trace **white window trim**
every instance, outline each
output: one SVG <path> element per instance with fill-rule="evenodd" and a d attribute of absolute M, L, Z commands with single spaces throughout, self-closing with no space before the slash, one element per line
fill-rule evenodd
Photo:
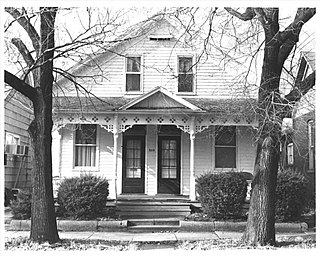
<path fill-rule="evenodd" d="M 76 126 L 78 125 L 80 125 L 78 124 L 74 126 L 73 139 L 73 155 L 72 162 L 73 171 L 92 171 L 96 172 L 99 171 L 99 155 L 100 151 L 99 147 L 100 143 L 100 128 L 97 124 L 96 127 L 97 128 L 96 135 L 96 145 L 95 143 L 96 149 L 96 155 L 95 166 L 75 166 L 75 156 L 76 150 L 75 152 L 76 146 L 76 142 L 75 144 L 76 136 Z M 80 124 L 81 125 L 92 125 L 90 124 Z"/>
<path fill-rule="evenodd" d="M 143 55 L 135 54 L 127 54 L 124 58 L 124 79 L 123 88 L 123 92 L 125 92 L 125 95 L 138 95 L 143 94 L 144 90 L 143 89 L 143 80 L 144 68 L 144 64 L 143 66 L 144 60 Z M 140 90 L 138 91 L 127 91 L 126 88 L 126 75 L 129 74 L 140 74 Z M 141 62 L 140 65 L 140 73 L 134 72 L 127 73 L 127 58 L 131 58 L 129 57 L 140 57 Z"/>
<path fill-rule="evenodd" d="M 287 164 L 290 165 L 294 165 L 294 150 L 293 143 L 289 143 L 287 146 Z"/>
<path fill-rule="evenodd" d="M 179 54 L 178 56 L 177 54 L 176 64 L 177 62 L 176 73 L 177 80 L 176 83 L 176 88 L 175 92 L 176 94 L 181 96 L 184 95 L 191 96 L 196 95 L 196 77 L 197 71 L 196 73 L 197 68 L 196 61 L 196 55 L 186 54 Z M 178 80 L 179 76 L 179 58 L 184 58 L 182 57 L 191 58 L 192 58 L 192 65 L 193 83 L 193 88 L 192 92 L 179 92 L 178 90 L 179 84 Z"/>
<path fill-rule="evenodd" d="M 307 124 L 308 124 L 308 171 L 310 172 L 314 172 L 314 168 L 315 169 L 313 160 L 314 158 L 314 154 L 315 142 L 312 142 L 312 133 L 316 133 L 314 128 L 314 132 L 312 132 L 312 128 L 314 125 L 314 120 L 309 120 Z"/>
<path fill-rule="evenodd" d="M 214 132 L 212 138 L 213 146 L 212 144 L 213 154 L 212 156 L 213 160 L 213 166 L 214 170 L 219 171 L 237 171 L 240 166 L 239 161 L 238 154 L 239 156 L 238 150 L 239 152 L 238 145 L 239 145 L 238 140 L 238 131 L 237 126 L 234 126 L 235 128 L 236 145 L 234 146 L 230 146 L 216 145 L 215 135 L 217 126 L 214 127 Z M 236 154 L 236 159 L 235 164 L 236 162 L 236 167 L 232 168 L 220 168 L 216 167 L 216 160 L 215 155 L 216 147 L 226 147 L 235 148 Z M 226 125 L 229 126 L 233 126 L 231 125 Z"/>

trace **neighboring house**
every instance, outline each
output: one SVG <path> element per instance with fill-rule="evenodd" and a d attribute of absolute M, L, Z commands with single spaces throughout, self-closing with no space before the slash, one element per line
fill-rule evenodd
<path fill-rule="evenodd" d="M 288 163 L 291 168 L 305 175 L 310 180 L 310 193 L 315 191 L 315 92 L 313 88 L 305 95 L 297 105 L 293 113 L 293 128 L 292 143 L 288 145 Z M 315 70 L 315 52 L 302 52 L 301 55 L 297 75 L 297 79 L 301 79 L 303 80 Z"/>
<path fill-rule="evenodd" d="M 217 172 L 232 171 L 253 173 L 256 149 L 253 140 L 253 127 L 258 124 L 253 110 L 256 103 L 254 99 L 239 96 L 238 90 L 241 85 L 234 86 L 233 77 L 220 67 L 221 56 L 215 55 L 200 57 L 200 51 L 180 40 L 176 29 L 165 19 L 153 19 L 132 29 L 124 40 L 115 44 L 106 52 L 97 55 L 85 63 L 74 68 L 70 73 L 74 75 L 82 75 L 76 80 L 92 94 L 100 98 L 78 96 L 73 83 L 65 79 L 58 81 L 59 88 L 64 88 L 64 92 L 56 92 L 57 97 L 55 102 L 53 143 L 54 151 L 54 173 L 61 178 L 90 173 L 109 178 L 109 199 L 119 199 L 129 195 L 138 198 L 149 197 L 161 197 L 166 198 L 180 196 L 191 201 L 196 200 L 195 183 L 196 177 L 206 172 Z"/>
<path fill-rule="evenodd" d="M 31 189 L 31 164 L 30 137 L 27 131 L 29 125 L 33 117 L 33 111 L 27 99 L 18 92 L 10 88 L 6 93 L 4 101 L 4 149 L 5 154 L 4 159 L 5 183 L 5 187 L 9 189 Z"/>

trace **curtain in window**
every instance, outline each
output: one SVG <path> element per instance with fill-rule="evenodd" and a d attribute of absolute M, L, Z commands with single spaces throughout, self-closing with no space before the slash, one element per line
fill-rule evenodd
<path fill-rule="evenodd" d="M 178 86 L 178 92 L 192 92 L 193 90 L 193 79 L 192 62 L 192 58 L 190 57 L 180 57 L 179 60 L 179 67 Z"/>
<path fill-rule="evenodd" d="M 140 62 L 141 64 L 141 58 L 139 57 L 127 57 L 126 62 L 126 91 L 140 91 L 140 75 L 141 67 Z"/>
<path fill-rule="evenodd" d="M 87 166 L 91 167 L 96 166 L 96 125 L 91 125 L 87 124 L 85 125 L 79 125 L 79 126 L 76 131 L 75 142 L 75 166 Z"/>
<path fill-rule="evenodd" d="M 76 153 L 75 166 L 90 166 L 92 167 L 96 165 L 96 147 L 94 146 L 76 146 Z"/>
<path fill-rule="evenodd" d="M 126 155 L 126 177 L 129 178 L 141 178 L 142 174 L 141 173 L 141 140 L 131 140 L 131 139 L 127 141 Z"/>
<path fill-rule="evenodd" d="M 127 60 L 127 72 L 140 72 L 140 57 L 128 57 Z"/>

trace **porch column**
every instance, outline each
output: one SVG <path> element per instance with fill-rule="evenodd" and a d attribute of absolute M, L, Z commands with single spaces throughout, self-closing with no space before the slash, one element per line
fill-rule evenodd
<path fill-rule="evenodd" d="M 118 126 L 118 115 L 115 115 L 114 120 L 113 135 L 114 145 L 113 149 L 114 149 L 113 153 L 114 163 L 114 177 L 115 189 L 114 187 L 115 193 L 115 199 L 117 199 L 117 180 L 118 162 L 118 142 L 119 133 Z"/>
<path fill-rule="evenodd" d="M 195 117 L 192 117 L 191 121 L 190 132 L 190 190 L 190 200 L 194 201 L 196 199 L 195 190 L 195 167 L 194 163 L 195 155 Z"/>

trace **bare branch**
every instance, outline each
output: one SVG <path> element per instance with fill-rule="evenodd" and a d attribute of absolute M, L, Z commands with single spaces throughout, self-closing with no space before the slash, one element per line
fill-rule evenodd
<path fill-rule="evenodd" d="M 16 76 L 9 72 L 5 70 L 5 76 L 4 78 L 6 83 L 19 92 L 30 99 L 33 103 L 36 99 L 36 93 L 35 88 L 31 87 L 31 86 L 20 79 Z"/>
<path fill-rule="evenodd" d="M 32 56 L 26 46 L 20 38 L 13 38 L 11 41 L 16 47 L 24 59 L 27 64 L 29 68 L 33 66 L 35 61 L 34 60 Z"/>
<path fill-rule="evenodd" d="M 5 7 L 5 11 L 9 13 L 14 19 L 18 21 L 18 22 L 28 34 L 32 42 L 32 44 L 36 52 L 39 53 L 40 49 L 40 37 L 33 25 L 32 25 L 28 19 L 15 8 L 11 7 Z"/>
<path fill-rule="evenodd" d="M 259 20 L 263 27 L 265 27 L 268 23 L 267 15 L 266 14 L 263 9 L 264 8 L 254 8 L 253 10 L 255 13 L 258 20 Z"/>
<path fill-rule="evenodd" d="M 280 32 L 277 36 L 277 40 L 282 43 L 282 45 L 280 49 L 278 61 L 278 67 L 282 67 L 285 61 L 296 44 L 299 40 L 299 35 L 303 25 L 314 16 L 316 12 L 316 8 L 298 8 L 294 21 L 282 32 Z"/>
<path fill-rule="evenodd" d="M 253 8 L 250 7 L 246 8 L 245 12 L 243 13 L 242 14 L 235 10 L 229 7 L 225 7 L 225 10 L 228 12 L 232 15 L 244 21 L 252 20 L 256 15 L 256 13 L 255 13 Z"/>
<path fill-rule="evenodd" d="M 305 80 L 297 82 L 294 88 L 290 93 L 285 96 L 285 99 L 289 102 L 296 102 L 300 100 L 302 96 L 304 96 L 314 85 L 315 87 L 315 71 L 309 75 Z"/>

